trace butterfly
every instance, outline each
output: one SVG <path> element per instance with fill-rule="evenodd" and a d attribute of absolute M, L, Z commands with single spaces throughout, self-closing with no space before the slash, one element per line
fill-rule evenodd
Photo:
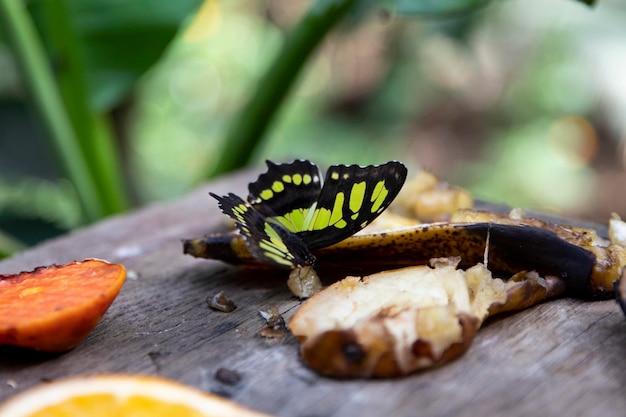
<path fill-rule="evenodd" d="M 396 197 L 403 185 L 407 175 L 407 169 L 401 162 L 393 161 L 380 165 L 361 166 L 355 165 L 333 165 L 328 169 L 324 179 L 319 166 L 307 160 L 298 160 L 280 165 L 266 160 L 267 170 L 248 186 L 249 194 L 246 201 L 232 193 L 222 196 L 210 193 L 218 202 L 220 209 L 234 220 L 252 256 L 262 262 L 284 268 L 299 268 L 316 265 L 313 251 L 341 241 L 364 228 L 383 212 Z"/>

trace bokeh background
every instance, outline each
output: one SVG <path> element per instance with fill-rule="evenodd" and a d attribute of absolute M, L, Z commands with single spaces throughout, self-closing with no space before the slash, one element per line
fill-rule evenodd
<path fill-rule="evenodd" d="M 377 6 L 348 19 L 327 37 L 304 69 L 273 125 L 254 150 L 249 164 L 262 170 L 265 158 L 280 161 L 306 157 L 324 166 L 335 163 L 378 163 L 397 158 L 414 170 L 424 168 L 471 191 L 477 198 L 537 210 L 546 210 L 603 222 L 615 211 L 626 217 L 626 23 L 626 3 L 621 0 L 599 0 L 593 8 L 574 0 L 505 0 L 489 2 L 479 1 L 472 9 L 433 15 L 405 16 Z M 298 23 L 311 4 L 309 0 L 207 0 L 188 3 L 178 16 L 170 38 L 160 41 L 158 56 L 107 109 L 121 161 L 120 170 L 130 203 L 125 211 L 156 201 L 174 199 L 212 177 L 214 167 L 229 149 L 226 132 L 254 91 L 261 77 L 278 55 L 290 29 Z M 7 35 L 0 39 L 0 242 L 5 254 L 86 224 L 75 191 L 55 156 L 35 110 Z M 129 34 L 113 29 L 112 42 L 124 42 Z M 155 36 L 145 36 L 134 48 L 147 49 Z M 99 3 L 105 11 L 108 4 L 125 4 L 123 0 Z M 104 103 L 114 94 L 102 89 Z M 54 36 L 54 27 L 41 36 Z"/>

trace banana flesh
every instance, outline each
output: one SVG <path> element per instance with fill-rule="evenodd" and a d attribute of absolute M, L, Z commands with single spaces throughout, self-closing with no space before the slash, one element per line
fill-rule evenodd
<path fill-rule="evenodd" d="M 363 277 L 348 277 L 329 286 L 305 302 L 289 322 L 290 329 L 301 345 L 302 360 L 310 367 L 324 375 L 341 378 L 375 378 L 405 375 L 418 370 L 444 364 L 460 356 L 469 348 L 477 331 L 486 318 L 497 313 L 527 306 L 561 294 L 565 289 L 564 282 L 556 277 L 543 279 L 536 272 L 519 274 L 506 282 L 493 276 L 482 262 L 466 270 L 457 269 L 460 258 L 438 258 L 431 261 L 431 266 L 414 266 L 378 273 Z"/>

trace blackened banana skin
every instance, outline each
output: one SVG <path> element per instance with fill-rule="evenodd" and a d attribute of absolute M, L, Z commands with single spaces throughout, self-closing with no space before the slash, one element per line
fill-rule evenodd
<path fill-rule="evenodd" d="M 356 235 L 334 245 L 314 252 L 318 263 L 343 264 L 364 267 L 370 266 L 380 270 L 410 265 L 427 264 L 430 258 L 460 256 L 461 262 L 460 267 L 467 268 L 484 261 L 486 252 L 489 270 L 506 276 L 522 271 L 536 270 L 541 276 L 557 276 L 565 281 L 569 292 L 573 295 L 586 298 L 607 298 L 614 294 L 592 286 L 592 276 L 597 257 L 590 251 L 565 240 L 552 231 L 528 225 L 515 225 L 486 222 L 482 223 L 442 223 L 424 224 L 409 228 L 369 234 Z M 197 257 L 220 260 L 233 264 L 253 266 L 265 266 L 251 257 L 242 238 L 235 234 L 224 234 L 183 241 L 184 253 Z M 489 246 L 485 252 L 487 241 Z"/>
<path fill-rule="evenodd" d="M 626 316 L 626 268 L 622 273 L 620 279 L 614 282 L 615 297 L 618 304 Z"/>
<path fill-rule="evenodd" d="M 594 254 L 559 237 L 554 232 L 526 225 L 515 226 L 492 223 L 476 223 L 472 224 L 443 224 L 425 225 L 414 228 L 387 233 L 375 239 L 367 235 L 355 236 L 334 246 L 317 252 L 318 259 L 330 262 L 370 263 L 392 265 L 426 264 L 432 258 L 457 256 L 461 257 L 461 268 L 467 268 L 484 261 L 485 253 L 488 253 L 487 265 L 491 271 L 504 274 L 513 274 L 518 272 L 536 270 L 541 276 L 556 276 L 566 281 L 569 291 L 578 296 L 588 296 L 590 291 L 589 282 L 595 260 Z M 485 252 L 487 241 L 490 248 Z"/>

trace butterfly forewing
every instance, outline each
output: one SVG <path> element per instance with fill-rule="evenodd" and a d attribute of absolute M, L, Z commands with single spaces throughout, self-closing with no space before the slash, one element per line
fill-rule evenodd
<path fill-rule="evenodd" d="M 292 268 L 312 264 L 313 258 L 306 244 L 295 235 L 281 225 L 266 217 L 238 196 L 232 193 L 222 197 L 211 193 L 211 195 L 218 200 L 219 206 L 223 212 L 235 220 L 236 225 L 246 242 L 248 248 L 253 257 L 262 261 L 282 267 Z"/>
<path fill-rule="evenodd" d="M 327 172 L 319 198 L 313 214 L 298 234 L 311 250 L 317 249 L 334 244 L 350 236 L 365 227 L 383 212 L 397 195 L 405 181 L 407 173 L 406 167 L 401 163 L 393 161 L 382 165 L 362 167 L 355 165 L 346 166 L 342 165 L 331 166 Z"/>
<path fill-rule="evenodd" d="M 300 231 L 310 216 L 311 211 L 318 199 L 321 189 L 321 173 L 317 166 L 309 161 L 297 160 L 288 164 L 276 164 L 270 161 L 266 161 L 268 168 L 267 172 L 261 174 L 257 180 L 249 185 L 249 193 L 248 200 L 251 205 L 263 215 L 280 223 L 293 233 Z"/>

